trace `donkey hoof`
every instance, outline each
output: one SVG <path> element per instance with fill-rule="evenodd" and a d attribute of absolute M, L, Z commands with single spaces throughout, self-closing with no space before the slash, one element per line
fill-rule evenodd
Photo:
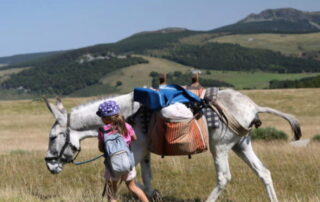
<path fill-rule="evenodd" d="M 163 201 L 161 193 L 156 189 L 155 189 L 152 194 L 152 200 L 150 201 L 155 202 L 162 202 Z"/>

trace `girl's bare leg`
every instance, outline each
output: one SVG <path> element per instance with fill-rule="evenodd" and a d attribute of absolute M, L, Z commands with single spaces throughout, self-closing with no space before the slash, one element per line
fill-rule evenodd
<path fill-rule="evenodd" d="M 135 180 L 130 180 L 132 181 L 127 181 L 126 184 L 129 190 L 135 194 L 139 199 L 140 201 L 145 202 L 149 202 L 148 198 L 147 197 L 143 191 L 137 186 L 136 185 L 134 181 Z"/>
<path fill-rule="evenodd" d="M 108 201 L 112 202 L 116 202 L 117 200 L 116 194 L 117 192 L 117 185 L 118 181 L 109 181 L 108 179 L 107 184 L 107 191 Z"/>

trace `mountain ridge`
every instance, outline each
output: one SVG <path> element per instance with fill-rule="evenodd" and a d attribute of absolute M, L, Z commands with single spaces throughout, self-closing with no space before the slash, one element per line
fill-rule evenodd
<path fill-rule="evenodd" d="M 302 11 L 297 9 L 291 8 L 281 8 L 277 9 L 267 9 L 262 11 L 258 14 L 253 13 L 233 24 L 224 26 L 216 29 L 211 30 L 211 32 L 217 32 L 240 33 L 305 33 L 320 32 L 320 12 L 317 11 L 313 12 Z"/>
<path fill-rule="evenodd" d="M 243 19 L 238 22 L 243 23 L 247 23 L 259 21 L 268 21 L 283 20 L 295 22 L 295 21 L 306 20 L 310 21 L 319 25 L 320 25 L 320 12 L 310 12 L 302 11 L 292 8 L 282 8 L 278 9 L 268 9 L 264 10 L 258 14 L 254 14 L 254 13 L 249 15 Z"/>

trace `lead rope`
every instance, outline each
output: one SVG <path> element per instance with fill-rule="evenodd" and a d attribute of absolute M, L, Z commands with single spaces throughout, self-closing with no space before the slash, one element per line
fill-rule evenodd
<path fill-rule="evenodd" d="M 74 159 L 70 162 L 74 164 L 74 165 L 78 165 L 76 166 L 84 164 L 89 163 L 98 159 L 102 157 L 105 154 L 102 154 L 91 159 L 85 161 L 77 162 L 74 161 L 78 156 L 81 150 L 81 147 L 80 147 L 78 152 Z M 69 112 L 67 115 L 67 126 L 69 129 L 71 120 L 71 115 Z"/>
<path fill-rule="evenodd" d="M 100 155 L 88 160 L 79 162 L 72 162 L 73 164 L 79 166 L 77 165 L 81 165 L 84 164 L 89 163 L 98 159 L 104 156 L 104 154 L 102 154 Z"/>

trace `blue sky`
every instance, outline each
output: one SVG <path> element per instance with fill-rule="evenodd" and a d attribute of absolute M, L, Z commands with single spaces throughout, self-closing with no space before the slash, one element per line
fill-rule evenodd
<path fill-rule="evenodd" d="M 269 8 L 278 8 L 289 7 L 307 11 L 320 11 L 320 0 L 223 0 L 219 1 L 215 0 L 0 0 L 0 56 L 8 56 L 18 54 L 71 49 L 78 48 L 101 43 L 115 42 L 138 32 L 154 30 L 170 27 L 182 27 L 194 30 L 208 30 L 236 22 L 251 13 L 257 13 Z"/>

